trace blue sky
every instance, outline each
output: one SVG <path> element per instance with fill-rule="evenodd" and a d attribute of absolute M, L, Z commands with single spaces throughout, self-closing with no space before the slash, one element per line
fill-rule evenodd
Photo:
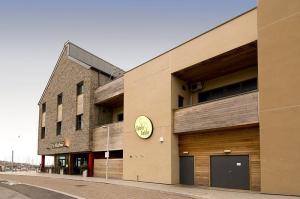
<path fill-rule="evenodd" d="M 11 149 L 15 149 L 17 161 L 37 161 L 37 145 L 38 111 L 37 103 L 50 76 L 64 43 L 69 40 L 98 56 L 126 70 L 130 69 L 181 43 L 194 37 L 256 6 L 256 0 L 147 0 L 112 0 L 108 1 L 100 0 L 75 1 L 67 0 L 36 1 L 30 0 L 11 1 L 1 1 L 0 6 L 0 79 L 1 99 L 0 108 L 1 112 L 0 119 L 0 159 L 10 160 Z"/>

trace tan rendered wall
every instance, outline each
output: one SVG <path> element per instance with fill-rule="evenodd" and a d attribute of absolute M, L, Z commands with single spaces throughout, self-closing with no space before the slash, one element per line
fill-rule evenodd
<path fill-rule="evenodd" d="M 177 109 L 178 107 L 178 96 L 182 96 L 184 99 L 184 106 L 189 106 L 191 103 L 191 94 L 189 90 L 188 84 L 185 82 L 174 76 L 172 76 L 172 107 L 173 109 Z M 184 89 L 185 87 L 185 91 Z"/>
<path fill-rule="evenodd" d="M 124 138 L 123 148 L 124 152 L 123 157 L 124 164 L 123 165 L 124 169 L 123 176 L 124 180 L 135 180 L 162 183 L 176 183 L 179 181 L 172 181 L 172 166 L 176 166 L 171 164 L 172 158 L 179 158 L 171 156 L 171 144 L 172 146 L 171 129 L 171 78 L 169 62 L 169 56 L 162 56 L 145 64 L 125 74 L 124 81 Z M 153 135 L 148 139 L 142 139 L 138 137 L 134 129 L 134 125 L 136 118 L 141 115 L 144 115 L 150 118 L 154 127 Z M 160 144 L 160 136 L 164 137 L 164 142 Z M 173 175 L 178 175 L 178 170 L 176 170 Z"/>
<path fill-rule="evenodd" d="M 221 26 L 202 35 L 176 48 L 171 51 L 171 58 L 170 62 L 172 69 L 172 73 L 185 68 L 192 65 L 213 57 L 228 51 L 246 44 L 256 40 L 257 38 L 257 10 L 255 9 L 241 16 L 226 23 Z"/>
<path fill-rule="evenodd" d="M 259 103 L 261 144 L 261 190 L 268 193 L 300 195 L 300 130 L 300 94 L 299 90 L 300 76 L 300 12 L 300 0 L 260 0 L 258 6 L 258 58 L 259 68 L 258 72 L 259 78 Z"/>

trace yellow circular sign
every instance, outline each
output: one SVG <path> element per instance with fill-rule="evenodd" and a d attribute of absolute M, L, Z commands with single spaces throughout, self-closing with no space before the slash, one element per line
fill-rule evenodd
<path fill-rule="evenodd" d="M 152 135 L 153 127 L 151 120 L 145 116 L 140 116 L 136 119 L 135 124 L 135 130 L 137 134 L 140 138 L 146 139 L 150 137 Z"/>

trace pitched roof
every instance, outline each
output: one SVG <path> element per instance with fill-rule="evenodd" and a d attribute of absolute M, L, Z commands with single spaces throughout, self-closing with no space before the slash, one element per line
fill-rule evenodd
<path fill-rule="evenodd" d="M 81 48 L 78 46 L 68 41 L 65 45 L 68 45 L 68 56 L 69 56 L 81 62 L 89 68 L 94 68 L 105 73 L 114 77 L 118 77 L 122 75 L 123 75 L 124 71 L 123 70 L 104 60 Z"/>
<path fill-rule="evenodd" d="M 51 79 L 52 79 L 64 52 L 67 51 L 67 58 L 75 62 L 88 69 L 92 68 L 97 70 L 108 75 L 113 78 L 116 78 L 122 76 L 125 72 L 125 71 L 110 63 L 85 50 L 81 48 L 73 43 L 69 41 L 67 41 L 64 45 L 63 49 L 61 53 L 53 71 L 49 79 L 41 97 L 38 103 L 39 104 L 40 104 L 46 91 L 49 86 Z"/>

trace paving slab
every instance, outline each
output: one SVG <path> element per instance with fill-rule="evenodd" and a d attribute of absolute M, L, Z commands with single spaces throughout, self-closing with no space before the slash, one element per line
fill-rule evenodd
<path fill-rule="evenodd" d="M 273 195 L 267 194 L 262 194 L 258 192 L 247 191 L 241 190 L 234 190 L 214 188 L 194 186 L 170 185 L 151 183 L 110 179 L 106 181 L 104 178 L 92 177 L 86 177 L 70 175 L 61 175 L 55 174 L 37 173 L 33 172 L 29 173 L 25 172 L 21 172 L 17 173 L 9 174 L 17 178 L 17 176 L 30 177 L 37 177 L 37 179 L 45 178 L 52 179 L 68 180 L 79 183 L 79 182 L 83 182 L 95 184 L 114 185 L 119 185 L 115 189 L 122 187 L 133 188 L 137 188 L 144 191 L 148 189 L 148 192 L 155 192 L 163 194 L 167 194 L 180 197 L 187 198 L 210 199 L 273 199 L 299 199 L 300 197 L 292 196 Z M 110 189 L 115 190 L 111 186 Z M 0 179 L 2 176 L 0 172 L 0 174 Z M 9 176 L 8 174 L 4 176 Z M 132 190 L 134 194 L 134 190 Z"/>
<path fill-rule="evenodd" d="M 43 187 L 61 192 L 68 193 L 81 198 L 94 199 L 137 199 L 141 198 L 146 199 L 190 199 L 192 198 L 187 196 L 171 193 L 163 192 L 155 190 L 144 189 L 136 187 L 104 183 L 86 181 L 74 179 L 69 179 L 54 177 L 37 176 L 21 175 L 6 175 L 0 174 L 0 180 L 4 180 L 18 182 L 18 183 L 36 186 Z"/>

